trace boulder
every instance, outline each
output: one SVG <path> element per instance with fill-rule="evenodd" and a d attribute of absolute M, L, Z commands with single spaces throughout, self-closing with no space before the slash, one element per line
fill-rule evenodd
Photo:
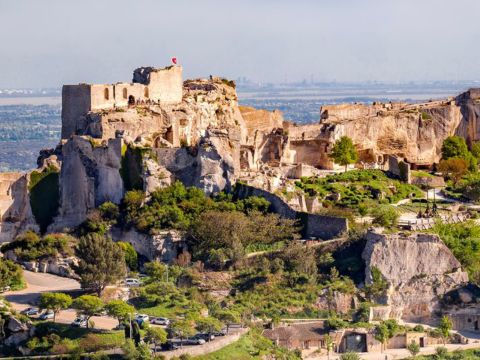
<path fill-rule="evenodd" d="M 417 233 L 409 234 L 398 233 L 392 234 L 383 234 L 377 231 L 371 231 L 366 235 L 367 241 L 362 257 L 366 262 L 365 275 L 365 281 L 367 285 L 372 283 L 372 268 L 378 269 L 389 284 L 389 288 L 387 292 L 376 299 L 378 303 L 391 306 L 392 310 L 390 316 L 413 322 L 418 321 L 429 322 L 441 308 L 441 298 L 447 293 L 462 286 L 468 282 L 468 274 L 462 270 L 459 262 L 437 235 Z"/>
<path fill-rule="evenodd" d="M 28 325 L 22 322 L 15 317 L 14 316 L 10 316 L 9 321 L 8 319 L 7 329 L 11 332 L 15 333 L 23 331 L 27 331 L 29 329 Z"/>

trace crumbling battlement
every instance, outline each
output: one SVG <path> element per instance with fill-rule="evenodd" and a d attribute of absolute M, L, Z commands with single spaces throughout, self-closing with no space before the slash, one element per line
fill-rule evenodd
<path fill-rule="evenodd" d="M 162 69 L 155 69 L 151 67 L 146 67 L 135 69 L 132 83 L 100 84 L 92 84 L 64 85 L 62 89 L 62 139 L 66 139 L 73 135 L 77 135 L 78 124 L 85 123 L 85 118 L 89 112 L 98 112 L 112 109 L 125 107 L 139 103 L 176 104 L 182 102 L 183 91 L 182 66 L 172 66 Z"/>

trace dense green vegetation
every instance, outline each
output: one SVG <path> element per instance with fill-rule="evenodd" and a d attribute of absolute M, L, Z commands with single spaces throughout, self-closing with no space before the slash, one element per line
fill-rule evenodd
<path fill-rule="evenodd" d="M 20 266 L 16 264 L 11 261 L 0 258 L 0 290 L 8 286 L 13 290 L 17 290 L 22 289 L 25 285 L 22 274 L 22 270 Z"/>
<path fill-rule="evenodd" d="M 476 360 L 480 358 L 480 349 L 474 349 L 466 350 L 462 351 L 458 350 L 452 352 L 448 352 L 447 348 L 442 347 L 438 347 L 435 354 L 433 355 L 416 356 L 415 359 L 418 360 L 432 359 L 439 360 Z"/>
<path fill-rule="evenodd" d="M 392 204 L 409 197 L 418 198 L 422 196 L 421 190 L 416 186 L 404 183 L 396 179 L 389 178 L 382 170 L 353 170 L 345 173 L 330 175 L 323 178 L 311 177 L 313 178 L 304 178 L 296 182 L 296 186 L 311 197 L 318 197 L 324 207 L 337 207 L 349 209 L 354 209 L 362 215 L 367 213 L 378 204 Z"/>
<path fill-rule="evenodd" d="M 126 190 L 143 190 L 143 180 L 141 174 L 142 174 L 143 158 L 146 152 L 152 150 L 148 149 L 139 147 L 132 147 L 124 145 L 122 152 L 121 166 L 120 173 L 122 177 L 124 184 Z"/>
<path fill-rule="evenodd" d="M 13 251 L 19 260 L 24 261 L 38 260 L 52 256 L 55 256 L 59 254 L 66 255 L 73 255 L 73 247 L 76 241 L 76 239 L 66 234 L 49 234 L 42 237 L 31 231 L 27 231 L 16 238 L 13 242 L 6 244 L 1 247 L 1 251 L 4 252 L 11 250 Z"/>
<path fill-rule="evenodd" d="M 68 325 L 48 322 L 36 324 L 36 332 L 35 336 L 29 340 L 26 345 L 32 352 L 32 354 L 64 354 L 71 353 L 94 352 L 121 347 L 124 342 L 124 333 L 120 331 L 98 333 L 84 328 L 72 327 Z"/>
<path fill-rule="evenodd" d="M 48 226 L 52 223 L 53 219 L 57 214 L 59 203 L 59 173 L 57 169 L 53 167 L 49 167 L 41 171 L 32 171 L 30 177 L 29 192 L 30 190 L 30 203 L 34 217 L 39 225 L 42 233 L 46 231 Z"/>
<path fill-rule="evenodd" d="M 438 234 L 444 242 L 452 251 L 455 257 L 459 260 L 463 267 L 468 272 L 470 280 L 480 286 L 480 226 L 473 221 L 469 221 L 469 222 L 457 224 L 437 224 L 432 231 Z"/>

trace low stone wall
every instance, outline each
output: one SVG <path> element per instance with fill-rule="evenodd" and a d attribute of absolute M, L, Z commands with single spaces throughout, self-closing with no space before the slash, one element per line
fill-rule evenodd
<path fill-rule="evenodd" d="M 162 354 L 166 359 L 170 359 L 174 357 L 178 357 L 183 354 L 188 354 L 192 356 L 197 356 L 207 354 L 218 350 L 238 340 L 243 335 L 248 332 L 248 329 L 241 329 L 237 332 L 220 338 L 217 338 L 213 341 L 202 345 L 190 346 L 167 352 L 162 352 Z"/>
<path fill-rule="evenodd" d="M 278 196 L 265 190 L 260 189 L 244 184 L 236 184 L 235 193 L 238 198 L 243 199 L 252 196 L 264 197 L 263 198 L 270 202 L 270 211 L 274 212 L 285 218 L 294 219 L 299 219 L 302 226 L 302 236 L 305 238 L 318 238 L 326 240 L 339 237 L 348 230 L 348 220 L 345 218 L 321 215 L 302 212 L 298 212 L 293 209 L 282 199 Z"/>

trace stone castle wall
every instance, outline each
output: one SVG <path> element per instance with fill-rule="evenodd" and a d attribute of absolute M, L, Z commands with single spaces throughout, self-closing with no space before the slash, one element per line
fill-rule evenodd
<path fill-rule="evenodd" d="M 77 131 L 85 128 L 85 117 L 90 112 L 99 112 L 103 110 L 109 110 L 119 107 L 126 107 L 131 102 L 136 103 L 137 101 L 144 102 L 150 101 L 164 105 L 181 103 L 183 95 L 182 66 L 173 66 L 163 69 L 158 69 L 148 68 L 148 76 L 140 79 L 145 83 L 138 82 L 139 78 L 134 75 L 134 82 L 130 83 L 104 84 L 92 84 L 64 85 L 62 89 L 62 138 L 66 139 L 73 135 L 78 134 Z"/>

